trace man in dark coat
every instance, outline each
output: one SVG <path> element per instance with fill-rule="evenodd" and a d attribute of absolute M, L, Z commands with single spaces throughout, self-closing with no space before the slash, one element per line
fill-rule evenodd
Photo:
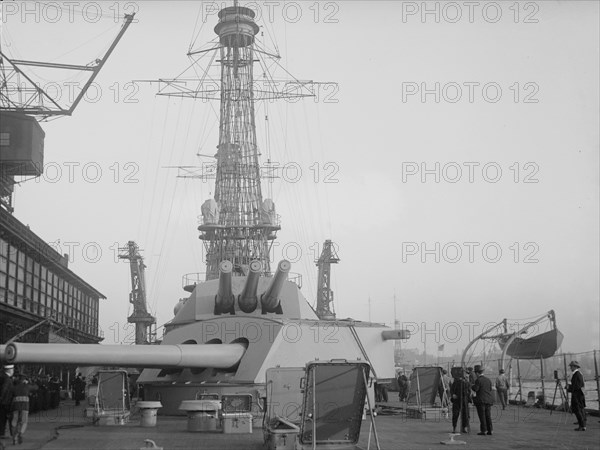
<path fill-rule="evenodd" d="M 84 382 L 81 372 L 76 377 L 72 384 L 73 392 L 73 396 L 75 401 L 75 405 L 80 405 L 80 401 L 85 400 L 85 380 Z"/>
<path fill-rule="evenodd" d="M 459 416 L 461 417 L 461 433 L 469 433 L 469 404 L 471 401 L 471 387 L 465 373 L 461 367 L 454 367 L 451 371 L 454 380 L 450 386 L 450 397 L 452 404 L 452 418 L 453 432 L 455 434 Z"/>
<path fill-rule="evenodd" d="M 484 369 L 479 365 L 475 365 L 474 372 L 478 375 L 472 388 L 476 395 L 474 401 L 480 422 L 480 431 L 477 435 L 492 435 L 491 405 L 493 405 L 492 384 L 491 380 L 483 375 Z"/>
<path fill-rule="evenodd" d="M 4 365 L 4 366 L 0 375 L 0 437 L 5 437 L 6 429 L 7 423 L 12 436 L 12 428 L 11 421 L 12 417 L 11 410 L 14 393 L 13 377 L 14 371 L 14 365 Z"/>
<path fill-rule="evenodd" d="M 584 386 L 585 384 L 583 376 L 580 371 L 580 364 L 576 361 L 572 361 L 569 365 L 572 372 L 572 376 L 571 383 L 567 385 L 567 392 L 572 393 L 571 402 L 571 409 L 577 418 L 578 426 L 574 431 L 586 431 L 586 415 L 585 408 L 586 404 L 585 401 Z"/>
<path fill-rule="evenodd" d="M 398 377 L 399 397 L 399 401 L 405 401 L 408 393 L 408 379 L 404 373 L 403 373 Z"/>

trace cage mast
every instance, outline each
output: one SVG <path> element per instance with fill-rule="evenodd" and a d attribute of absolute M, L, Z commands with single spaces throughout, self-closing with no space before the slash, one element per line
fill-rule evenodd
<path fill-rule="evenodd" d="M 219 12 L 219 21 L 214 30 L 219 37 L 220 47 L 221 84 L 219 140 L 216 157 L 217 163 L 214 199 L 207 200 L 202 206 L 203 223 L 199 226 L 201 240 L 205 241 L 207 270 L 206 280 L 218 278 L 220 261 L 227 260 L 233 263 L 233 275 L 246 275 L 251 261 L 256 260 L 261 261 L 263 274 L 270 274 L 269 241 L 275 238 L 276 231 L 280 229 L 273 202 L 269 199 L 263 199 L 261 188 L 255 124 L 253 81 L 254 41 L 259 28 L 254 19 L 255 13 L 249 8 L 237 6 L 237 1 L 235 6 L 225 8 Z"/>

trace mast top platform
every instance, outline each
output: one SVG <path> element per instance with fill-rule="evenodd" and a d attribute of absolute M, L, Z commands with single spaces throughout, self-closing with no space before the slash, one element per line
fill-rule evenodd
<path fill-rule="evenodd" d="M 246 7 L 233 6 L 222 9 L 218 14 L 219 22 L 214 29 L 215 33 L 219 36 L 221 44 L 228 47 L 246 47 L 254 44 L 254 36 L 259 32 L 259 27 L 254 20 L 255 15 L 254 11 Z"/>

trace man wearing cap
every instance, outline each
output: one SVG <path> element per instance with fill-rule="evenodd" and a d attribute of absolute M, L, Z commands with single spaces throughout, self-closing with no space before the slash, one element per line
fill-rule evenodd
<path fill-rule="evenodd" d="M 493 405 L 492 386 L 491 380 L 483 375 L 484 370 L 481 365 L 476 365 L 473 370 L 477 374 L 477 378 L 472 388 L 476 394 L 474 401 L 480 422 L 480 431 L 477 435 L 492 435 L 491 405 Z"/>
<path fill-rule="evenodd" d="M 39 388 L 35 385 L 30 385 L 28 378 L 22 374 L 15 376 L 16 382 L 14 386 L 14 396 L 12 406 L 12 430 L 13 444 L 21 444 L 23 441 L 23 436 L 27 428 L 29 411 L 29 396 L 31 392 Z"/>
<path fill-rule="evenodd" d="M 6 424 L 9 423 L 9 431 L 11 428 L 10 419 L 11 421 L 11 408 L 14 394 L 14 390 L 12 377 L 14 373 L 14 365 L 4 365 L 2 372 L 0 375 L 0 438 L 6 438 Z"/>
<path fill-rule="evenodd" d="M 502 408 L 504 411 L 508 402 L 508 390 L 510 386 L 509 382 L 504 369 L 500 369 L 499 375 L 496 379 L 495 385 L 497 391 L 498 397 L 502 406 Z"/>
<path fill-rule="evenodd" d="M 576 361 L 571 361 L 569 367 L 573 373 L 572 376 L 571 383 L 567 385 L 567 392 L 572 393 L 571 402 L 571 409 L 577 418 L 578 426 L 574 431 L 586 431 L 585 395 L 583 390 L 585 384 L 583 376 L 580 370 L 580 364 Z"/>

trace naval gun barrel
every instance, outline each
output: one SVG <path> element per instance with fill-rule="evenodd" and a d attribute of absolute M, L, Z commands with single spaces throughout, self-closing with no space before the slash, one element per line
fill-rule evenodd
<path fill-rule="evenodd" d="M 262 269 L 261 261 L 255 260 L 249 264 L 249 271 L 243 291 L 238 301 L 239 306 L 242 311 L 246 313 L 251 313 L 256 309 L 258 302 L 257 293 L 258 283 Z"/>
<path fill-rule="evenodd" d="M 234 298 L 232 291 L 232 273 L 233 265 L 229 260 L 224 260 L 219 265 L 219 286 L 216 298 L 215 312 L 219 314 L 220 313 L 229 312 L 233 310 Z"/>
<path fill-rule="evenodd" d="M 287 279 L 287 276 L 291 266 L 290 262 L 286 260 L 279 261 L 279 263 L 271 283 L 266 291 L 261 298 L 261 303 L 263 308 L 263 312 L 275 312 L 280 305 L 280 300 L 279 296 L 283 287 L 284 283 Z"/>
<path fill-rule="evenodd" d="M 405 329 L 392 329 L 390 330 L 385 330 L 381 333 L 383 340 L 402 340 L 409 339 L 410 337 L 410 331 Z"/>
<path fill-rule="evenodd" d="M 7 363 L 68 364 L 87 366 L 115 366 L 149 368 L 230 368 L 239 362 L 245 351 L 245 346 L 241 344 L 196 344 L 174 345 L 112 345 L 88 344 L 12 343 L 6 346 L 5 355 Z"/>

